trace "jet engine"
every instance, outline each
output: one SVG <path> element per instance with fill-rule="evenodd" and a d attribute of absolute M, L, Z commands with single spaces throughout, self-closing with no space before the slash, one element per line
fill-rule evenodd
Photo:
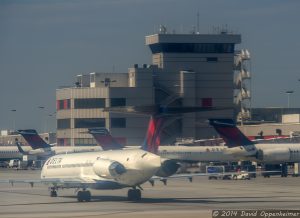
<path fill-rule="evenodd" d="M 179 164 L 172 160 L 163 160 L 163 161 L 160 168 L 155 175 L 161 177 L 167 177 L 172 175 L 176 173 L 180 166 Z"/>
<path fill-rule="evenodd" d="M 261 161 L 263 162 L 267 162 L 271 163 L 276 162 L 286 162 L 290 161 L 290 152 L 288 148 L 279 148 L 277 149 L 272 149 L 258 150 L 257 155 L 256 153 L 256 158 Z"/>
<path fill-rule="evenodd" d="M 96 175 L 97 175 L 104 178 L 113 179 L 121 175 L 126 172 L 126 170 L 124 166 L 120 163 L 119 162 L 105 159 L 99 159 L 101 160 L 97 160 L 93 165 L 93 169 Z"/>

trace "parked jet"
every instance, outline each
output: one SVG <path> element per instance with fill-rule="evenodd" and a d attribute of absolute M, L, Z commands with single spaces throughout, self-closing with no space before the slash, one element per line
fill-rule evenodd
<path fill-rule="evenodd" d="M 259 143 L 259 144 L 249 140 L 242 132 L 238 129 L 233 120 L 227 119 L 210 119 L 209 122 L 215 129 L 223 139 L 228 147 L 238 147 L 243 152 L 238 154 L 242 157 L 251 160 L 266 163 L 287 163 L 300 162 L 300 143 L 283 143 L 277 144 Z"/>
<path fill-rule="evenodd" d="M 26 129 L 24 130 L 18 130 L 18 133 L 22 135 L 23 137 L 31 147 L 32 149 L 25 151 L 20 144 L 16 141 L 17 146 L 20 153 L 24 155 L 35 155 L 39 157 L 47 157 L 52 156 L 58 154 L 72 153 L 83 152 L 96 151 L 103 150 L 97 146 L 54 146 L 57 144 L 49 144 L 44 141 L 35 130 L 31 129 Z"/>

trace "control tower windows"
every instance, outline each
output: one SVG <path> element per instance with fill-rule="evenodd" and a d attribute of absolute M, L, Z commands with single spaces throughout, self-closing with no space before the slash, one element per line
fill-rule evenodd
<path fill-rule="evenodd" d="M 104 108 L 105 106 L 105 99 L 103 98 L 88 98 L 84 99 L 74 99 L 74 108 L 77 109 L 85 109 L 100 108 Z"/>

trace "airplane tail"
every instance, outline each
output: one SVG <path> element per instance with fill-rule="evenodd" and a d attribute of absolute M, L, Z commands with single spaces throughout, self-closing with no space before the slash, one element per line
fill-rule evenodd
<path fill-rule="evenodd" d="M 90 133 L 101 147 L 102 147 L 103 150 L 114 150 L 123 149 L 124 147 L 124 146 L 120 144 L 114 139 L 106 128 L 98 127 L 100 128 L 92 128 L 88 129 L 88 133 Z"/>
<path fill-rule="evenodd" d="M 143 145 L 142 144 L 142 149 L 156 154 L 158 152 L 158 148 L 160 144 L 160 139 L 161 133 L 163 129 L 163 126 L 165 122 L 165 118 L 162 116 L 157 117 L 155 116 L 151 116 L 148 125 L 148 127 Z"/>
<path fill-rule="evenodd" d="M 51 146 L 42 139 L 34 129 L 27 129 L 25 130 L 18 130 L 17 132 L 22 135 L 22 136 L 33 149 L 46 148 L 50 148 Z"/>
<path fill-rule="evenodd" d="M 209 124 L 214 127 L 214 128 L 223 139 L 229 148 L 230 147 L 234 147 L 252 145 L 255 144 L 245 136 L 237 127 L 233 120 L 229 119 L 209 119 Z"/>

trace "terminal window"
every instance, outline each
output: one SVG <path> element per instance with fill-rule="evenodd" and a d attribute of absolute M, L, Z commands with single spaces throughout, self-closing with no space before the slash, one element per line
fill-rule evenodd
<path fill-rule="evenodd" d="M 202 107 L 212 107 L 212 98 L 202 98 L 202 105 L 201 103 Z"/>
<path fill-rule="evenodd" d="M 57 110 L 68 109 L 72 108 L 71 107 L 71 103 L 70 99 L 66 99 L 62 100 L 57 100 Z"/>
<path fill-rule="evenodd" d="M 111 107 L 118 106 L 126 106 L 126 98 L 112 98 L 110 99 L 111 105 L 110 103 Z"/>
<path fill-rule="evenodd" d="M 87 98 L 83 99 L 74 99 L 74 108 L 77 109 L 85 109 L 100 108 L 104 108 L 105 106 L 105 99 L 103 98 Z"/>
<path fill-rule="evenodd" d="M 75 119 L 75 128 L 84 128 L 101 127 L 105 127 L 105 119 L 103 118 L 79 118 Z"/>
<path fill-rule="evenodd" d="M 75 138 L 74 141 L 75 146 L 93 146 L 97 145 L 96 141 L 94 139 L 90 138 Z"/>
<path fill-rule="evenodd" d="M 70 119 L 57 119 L 57 129 L 69 129 L 70 127 Z"/>
<path fill-rule="evenodd" d="M 58 146 L 70 146 L 71 145 L 70 140 L 70 138 L 58 138 L 57 141 Z"/>
<path fill-rule="evenodd" d="M 233 53 L 234 51 L 234 44 L 230 43 L 157 43 L 156 44 L 152 44 L 151 43 L 150 48 L 153 54 L 162 52 L 167 53 Z"/>
<path fill-rule="evenodd" d="M 216 57 L 208 57 L 206 58 L 207 62 L 218 62 L 218 58 Z"/>
<path fill-rule="evenodd" d="M 126 128 L 126 118 L 111 118 L 111 128 Z"/>

